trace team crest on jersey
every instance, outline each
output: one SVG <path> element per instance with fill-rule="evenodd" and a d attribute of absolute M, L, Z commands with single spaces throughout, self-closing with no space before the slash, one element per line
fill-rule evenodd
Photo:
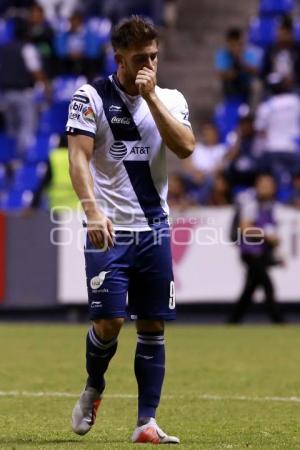
<path fill-rule="evenodd" d="M 90 106 L 86 106 L 83 110 L 83 113 L 84 117 L 88 120 L 95 120 L 95 115 L 93 110 Z"/>
<path fill-rule="evenodd" d="M 115 159 L 117 160 L 121 160 L 123 158 L 127 155 L 127 149 L 126 145 L 122 142 L 120 141 L 116 141 L 111 147 L 109 151 L 110 155 Z"/>

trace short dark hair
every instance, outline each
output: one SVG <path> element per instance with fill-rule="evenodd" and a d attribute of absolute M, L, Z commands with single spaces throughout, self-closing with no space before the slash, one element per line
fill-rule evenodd
<path fill-rule="evenodd" d="M 115 51 L 118 49 L 127 49 L 133 45 L 140 44 L 144 44 L 150 41 L 154 40 L 158 40 L 158 32 L 153 23 L 149 20 L 137 15 L 132 15 L 131 17 L 123 19 L 121 22 L 114 27 L 112 32 L 111 41 L 113 47 Z"/>
<path fill-rule="evenodd" d="M 240 28 L 236 27 L 230 27 L 226 32 L 226 39 L 229 40 L 240 40 L 243 36 L 243 32 Z"/>

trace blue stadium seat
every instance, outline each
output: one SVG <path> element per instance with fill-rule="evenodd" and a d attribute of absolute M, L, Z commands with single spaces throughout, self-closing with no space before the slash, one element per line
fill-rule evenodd
<path fill-rule="evenodd" d="M 14 139 L 10 137 L 5 134 L 0 134 L 0 163 L 6 163 L 12 160 L 12 159 L 16 158 L 16 143 Z"/>
<path fill-rule="evenodd" d="M 27 164 L 21 167 L 16 170 L 12 188 L 15 191 L 23 191 L 28 190 L 33 191 L 37 190 L 40 186 L 47 169 L 46 163 L 41 162 L 37 164 Z"/>
<path fill-rule="evenodd" d="M 1 18 L 0 21 L 0 45 L 3 45 L 9 42 L 13 39 L 14 35 L 14 24 L 12 20 L 6 20 Z"/>
<path fill-rule="evenodd" d="M 23 190 L 16 190 L 14 189 L 7 192 L 6 193 L 1 199 L 0 204 L 0 209 L 6 211 L 19 211 L 27 207 L 29 207 L 32 201 L 33 197 L 33 192 L 29 190 L 21 191 Z"/>
<path fill-rule="evenodd" d="M 111 46 L 109 46 L 106 51 L 106 53 L 104 61 L 104 65 L 102 73 L 103 77 L 106 77 L 115 72 L 116 72 L 117 68 L 117 66 L 114 55 L 114 52 Z"/>
<path fill-rule="evenodd" d="M 278 27 L 278 19 L 273 17 L 264 17 L 260 18 L 256 17 L 251 20 L 249 28 L 248 39 L 252 44 L 257 45 L 262 47 L 266 47 L 275 41 Z"/>
<path fill-rule="evenodd" d="M 39 125 L 38 134 L 44 134 L 48 135 L 54 133 L 63 134 L 65 130 L 65 126 L 67 121 L 68 115 L 68 110 L 69 102 L 61 101 L 63 102 L 57 102 L 53 103 L 50 107 L 43 112 L 40 121 Z"/>
<path fill-rule="evenodd" d="M 54 148 L 58 145 L 59 137 L 55 134 L 53 135 L 40 135 L 36 136 L 35 140 L 30 148 L 27 149 L 25 159 L 27 164 L 36 164 L 40 162 L 46 162 L 49 157 L 50 150 Z"/>
<path fill-rule="evenodd" d="M 99 48 L 104 45 L 110 43 L 110 37 L 111 33 L 112 25 L 111 21 L 107 18 L 101 18 L 93 17 L 87 21 L 87 38 L 88 56 L 92 58 L 99 56 Z"/>
<path fill-rule="evenodd" d="M 294 0 L 260 0 L 260 7 L 259 9 L 260 15 L 274 15 L 287 14 L 291 12 L 294 8 Z"/>
<path fill-rule="evenodd" d="M 214 120 L 216 125 L 219 132 L 221 142 L 225 142 L 228 134 L 235 129 L 238 123 L 239 119 L 239 110 L 241 106 L 241 102 L 238 100 L 229 100 L 216 106 L 214 117 Z"/>
<path fill-rule="evenodd" d="M 55 78 L 52 85 L 53 91 L 53 96 L 54 102 L 69 102 L 72 96 L 76 90 L 87 82 L 87 80 L 85 76 L 62 75 Z"/>

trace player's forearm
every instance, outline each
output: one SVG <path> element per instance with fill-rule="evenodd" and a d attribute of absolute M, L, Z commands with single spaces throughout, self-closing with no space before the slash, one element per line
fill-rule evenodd
<path fill-rule="evenodd" d="M 173 117 L 165 106 L 155 94 L 146 99 L 150 110 L 162 138 L 167 147 L 181 159 L 186 158 L 191 155 L 195 147 L 195 139 L 192 130 L 181 123 L 177 119 Z"/>
<path fill-rule="evenodd" d="M 78 197 L 81 203 L 83 209 L 86 215 L 90 216 L 97 212 L 98 208 L 97 207 L 94 191 L 93 181 L 89 166 L 89 162 L 84 154 L 76 153 L 78 154 L 70 154 L 69 163 L 69 170 L 70 176 L 74 190 Z"/>

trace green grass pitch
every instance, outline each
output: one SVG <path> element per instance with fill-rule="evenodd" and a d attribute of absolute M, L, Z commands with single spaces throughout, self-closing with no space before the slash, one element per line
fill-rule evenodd
<path fill-rule="evenodd" d="M 167 327 L 167 375 L 161 404 L 158 415 L 158 421 L 163 430 L 181 437 L 181 449 L 252 449 L 263 450 L 300 449 L 300 403 L 296 397 L 300 397 L 300 372 L 299 327 L 246 326 L 240 327 L 171 325 Z M 130 441 L 136 418 L 136 386 L 133 371 L 133 359 L 135 343 L 135 332 L 132 325 L 125 326 L 121 333 L 119 350 L 110 367 L 107 379 L 106 399 L 102 403 L 95 426 L 87 436 L 81 438 L 70 431 L 70 414 L 77 395 L 83 387 L 85 379 L 84 364 L 84 341 L 87 327 L 75 325 L 22 325 L 0 324 L 1 361 L 0 366 L 0 449 L 106 450 L 111 449 L 121 450 L 136 448 Z M 152 447 L 138 444 L 139 448 Z"/>

